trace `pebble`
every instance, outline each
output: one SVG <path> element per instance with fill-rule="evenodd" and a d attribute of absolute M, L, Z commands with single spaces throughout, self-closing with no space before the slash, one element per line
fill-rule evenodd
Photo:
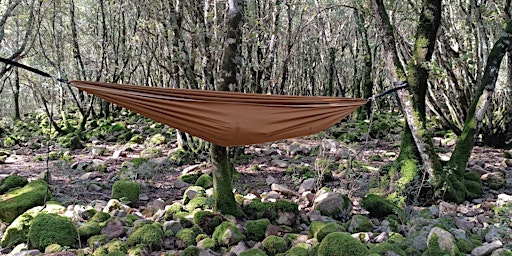
<path fill-rule="evenodd" d="M 471 256 L 482 256 L 487 255 L 491 253 L 495 250 L 501 248 L 503 245 L 501 241 L 497 240 L 490 243 L 484 244 L 473 249 L 471 253 Z"/>

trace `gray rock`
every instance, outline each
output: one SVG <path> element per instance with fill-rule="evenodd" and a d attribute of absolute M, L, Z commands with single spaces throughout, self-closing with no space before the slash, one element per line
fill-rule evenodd
<path fill-rule="evenodd" d="M 454 237 L 457 240 L 465 240 L 469 242 L 471 242 L 471 241 L 466 234 L 466 230 L 461 229 L 451 228 L 449 231 Z"/>
<path fill-rule="evenodd" d="M 313 209 L 317 210 L 323 215 L 331 217 L 335 219 L 342 220 L 348 219 L 350 215 L 352 208 L 352 203 L 349 198 L 345 196 L 340 193 L 334 192 L 327 192 L 318 196 L 315 200 L 313 204 Z"/>
<path fill-rule="evenodd" d="M 304 150 L 301 144 L 295 142 L 290 145 L 289 144 L 288 153 L 290 156 L 294 156 L 299 154 L 303 154 L 304 152 Z"/>
<path fill-rule="evenodd" d="M 157 199 L 156 199 L 152 202 L 149 205 L 148 203 L 148 208 L 149 208 L 156 211 L 157 210 L 163 210 L 165 207 L 165 201 L 163 199 L 159 198 Z"/>
<path fill-rule="evenodd" d="M 296 223 L 297 219 L 297 215 L 293 212 L 285 212 L 279 211 L 278 214 L 278 218 L 276 219 L 276 223 L 288 226 L 292 226 Z"/>
<path fill-rule="evenodd" d="M 510 250 L 506 250 L 506 249 L 501 248 L 499 249 L 498 249 L 492 252 L 491 256 L 503 256 L 510 255 Z"/>
<path fill-rule="evenodd" d="M 505 166 L 508 167 L 512 167 L 512 159 L 506 159 L 503 161 Z"/>
<path fill-rule="evenodd" d="M 239 255 L 240 253 L 245 251 L 249 249 L 245 242 L 241 241 L 236 245 L 231 248 L 229 252 L 236 254 L 234 255 Z"/>
<path fill-rule="evenodd" d="M 431 229 L 432 229 L 432 226 L 426 226 L 421 229 L 421 230 L 414 233 L 408 238 L 407 239 L 407 243 L 410 244 L 410 247 L 418 251 L 425 251 L 427 248 L 427 239 Z"/>
<path fill-rule="evenodd" d="M 172 186 L 172 188 L 178 189 L 182 189 L 187 187 L 191 185 L 187 183 L 179 180 L 175 180 L 171 186 Z"/>
<path fill-rule="evenodd" d="M 283 185 L 275 184 L 275 183 L 271 185 L 271 190 L 278 192 L 284 195 L 288 195 L 297 196 L 297 193 L 295 191 L 291 190 L 285 186 Z"/>
<path fill-rule="evenodd" d="M 269 200 L 271 199 L 276 200 L 281 198 L 281 196 L 278 192 L 274 191 L 269 191 L 267 194 L 266 192 L 265 199 Z"/>
<path fill-rule="evenodd" d="M 383 232 L 376 236 L 373 241 L 376 243 L 381 243 L 387 240 L 388 240 L 389 237 L 389 233 L 387 232 Z"/>
<path fill-rule="evenodd" d="M 100 233 L 108 236 L 110 240 L 114 238 L 122 237 L 125 233 L 123 222 L 117 218 L 112 218 L 107 224 L 101 231 L 102 232 Z"/>
<path fill-rule="evenodd" d="M 171 230 L 173 234 L 175 234 L 180 230 L 183 228 L 180 222 L 181 221 L 174 220 L 170 220 L 172 221 L 165 221 L 163 224 L 163 228 L 164 232 L 168 230 Z"/>
<path fill-rule="evenodd" d="M 493 172 L 485 174 L 481 176 L 482 181 L 486 182 L 491 189 L 498 189 L 502 187 L 505 183 L 505 176 L 503 172 L 498 172 L 500 171 L 496 172 Z"/>
<path fill-rule="evenodd" d="M 483 256 L 491 254 L 494 251 L 502 247 L 503 245 L 501 241 L 497 240 L 490 243 L 484 244 L 473 249 L 471 253 L 471 256 Z"/>
<path fill-rule="evenodd" d="M 277 183 L 277 181 L 273 176 L 269 175 L 268 175 L 266 179 L 266 184 L 269 185 L 274 184 L 272 183 Z"/>
<path fill-rule="evenodd" d="M 433 227 L 430 231 L 428 236 L 427 239 L 427 248 L 435 244 L 435 246 L 439 248 L 444 251 L 449 251 L 451 256 L 455 255 L 455 254 L 457 247 L 455 240 L 451 233 L 445 230 L 438 227 Z M 436 243 L 432 240 L 435 236 L 436 237 L 438 238 Z"/>
<path fill-rule="evenodd" d="M 309 178 L 305 180 L 301 183 L 301 184 L 298 191 L 299 194 L 302 194 L 307 191 L 313 191 L 316 181 L 316 179 L 314 178 Z"/>
<path fill-rule="evenodd" d="M 34 255 L 38 255 L 42 253 L 40 251 L 36 249 L 31 249 L 33 250 L 25 250 L 12 254 L 9 255 L 14 256 L 23 256 Z"/>
<path fill-rule="evenodd" d="M 501 234 L 500 230 L 494 226 L 490 226 L 489 225 L 487 234 L 485 236 L 485 241 L 489 243 L 497 240 L 501 240 L 502 235 Z"/>
<path fill-rule="evenodd" d="M 285 168 L 288 167 L 288 163 L 286 161 L 278 159 L 274 159 L 271 161 L 271 165 L 277 167 L 281 168 Z"/>
<path fill-rule="evenodd" d="M 450 216 L 456 216 L 457 210 L 457 206 L 449 203 L 447 202 L 442 201 L 439 205 L 439 217 Z"/>

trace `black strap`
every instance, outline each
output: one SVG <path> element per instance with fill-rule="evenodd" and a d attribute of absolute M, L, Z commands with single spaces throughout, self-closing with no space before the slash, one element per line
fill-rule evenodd
<path fill-rule="evenodd" d="M 12 60 L 0 57 L 0 62 L 4 62 L 5 64 L 15 66 L 26 70 L 42 76 L 45 77 L 51 78 L 53 77 L 49 74 L 45 72 L 35 68 L 28 66 Z M 68 83 L 68 81 L 64 79 L 60 78 L 56 78 L 57 81 L 61 82 Z"/>
<path fill-rule="evenodd" d="M 368 97 L 368 101 L 371 101 L 384 96 L 392 93 L 402 89 L 410 87 L 409 86 L 409 84 L 405 81 L 396 81 L 392 83 L 394 84 L 392 85 L 397 86 L 384 92 L 373 96 L 369 98 Z"/>

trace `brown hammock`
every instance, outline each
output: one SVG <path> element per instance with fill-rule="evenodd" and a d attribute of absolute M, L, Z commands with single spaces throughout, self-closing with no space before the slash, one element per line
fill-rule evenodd
<path fill-rule="evenodd" d="M 265 95 L 215 91 L 178 89 L 81 81 L 71 81 L 70 84 L 82 90 L 159 122 L 183 131 L 221 146 L 235 146 L 255 144 L 274 141 L 313 134 L 326 129 L 338 122 L 366 103 L 367 99 L 351 98 Z"/>

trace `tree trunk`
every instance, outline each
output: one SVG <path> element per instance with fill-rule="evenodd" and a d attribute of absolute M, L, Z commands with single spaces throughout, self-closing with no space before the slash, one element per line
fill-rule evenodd
<path fill-rule="evenodd" d="M 423 1 L 422 11 L 418 22 L 413 53 L 413 58 L 408 66 L 407 75 L 398 55 L 393 29 L 382 0 L 375 0 L 373 6 L 379 25 L 385 34 L 383 38 L 388 67 L 391 71 L 393 80 L 398 81 L 408 81 L 412 93 L 405 91 L 398 91 L 399 98 L 407 121 L 402 137 L 401 151 L 390 174 L 392 177 L 398 167 L 402 177 L 396 182 L 396 186 L 392 185 L 396 191 L 398 196 L 408 195 L 405 190 L 406 186 L 419 174 L 420 165 L 430 176 L 433 186 L 437 188 L 436 172 L 441 170 L 441 166 L 433 145 L 429 132 L 426 128 L 425 117 L 425 98 L 427 86 L 428 70 L 424 66 L 431 58 L 441 17 L 441 1 Z"/>
<path fill-rule="evenodd" d="M 217 89 L 223 91 L 233 91 L 237 88 L 240 70 L 239 67 L 241 63 L 241 33 L 242 23 L 241 6 L 238 0 L 228 0 L 227 18 L 227 33 L 224 45 L 224 50 L 220 72 L 221 80 Z M 219 146 L 212 143 L 210 150 L 212 167 L 214 196 L 216 199 L 214 205 L 214 210 L 226 214 L 230 214 L 237 217 L 243 215 L 237 204 L 234 198 L 232 180 L 233 167 L 228 158 L 228 152 L 226 147 Z"/>

